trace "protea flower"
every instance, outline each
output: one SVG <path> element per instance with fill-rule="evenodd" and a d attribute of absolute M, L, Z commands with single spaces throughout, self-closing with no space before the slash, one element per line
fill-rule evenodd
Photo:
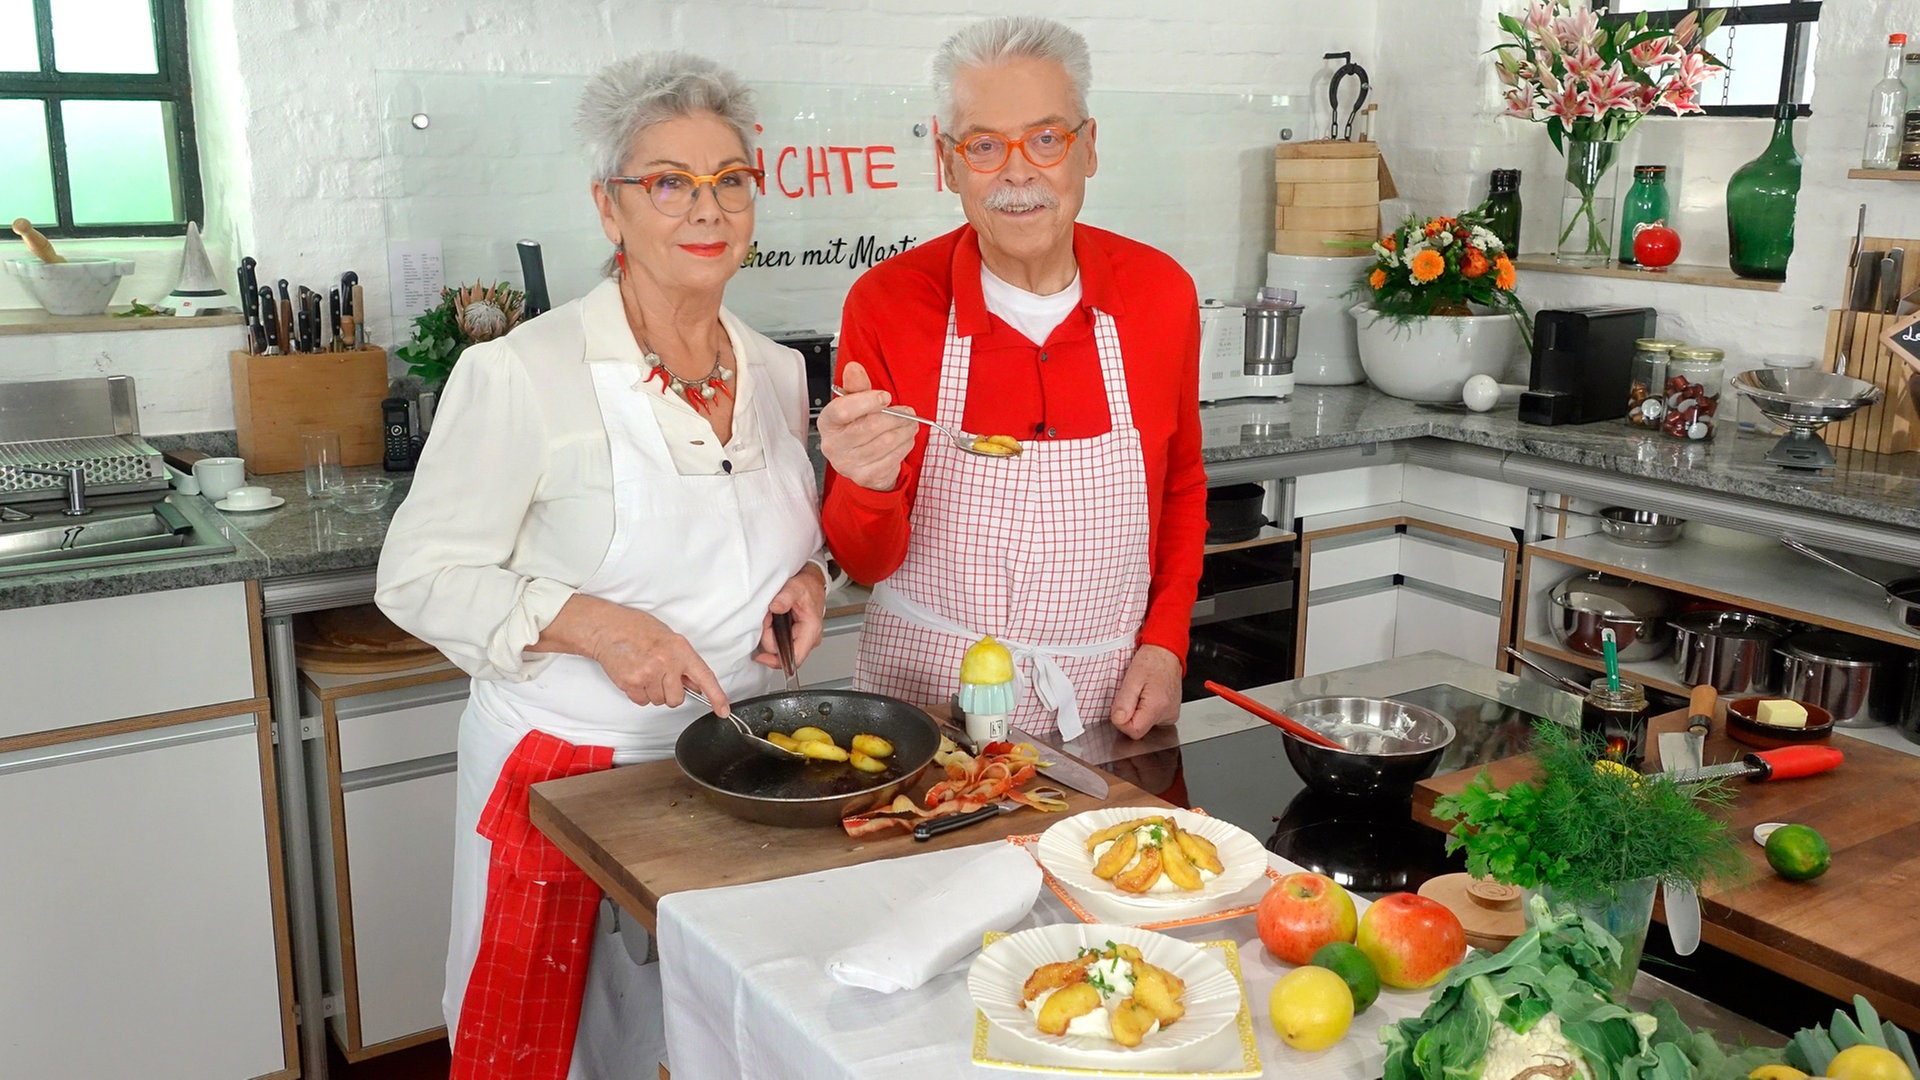
<path fill-rule="evenodd" d="M 455 313 L 460 327 L 470 343 L 481 343 L 504 335 L 520 322 L 525 295 L 501 282 L 489 287 L 474 285 L 463 287 L 453 297 Z"/>

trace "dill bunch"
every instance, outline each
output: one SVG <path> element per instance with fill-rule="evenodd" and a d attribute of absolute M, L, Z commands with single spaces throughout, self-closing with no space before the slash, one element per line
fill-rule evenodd
<path fill-rule="evenodd" d="M 1461 793 L 1436 799 L 1434 816 L 1455 822 L 1447 842 L 1447 852 L 1465 850 L 1469 872 L 1524 888 L 1548 887 L 1567 900 L 1613 899 L 1617 885 L 1651 876 L 1666 884 L 1694 886 L 1734 874 L 1744 865 L 1734 839 L 1714 812 L 1731 804 L 1733 791 L 1721 780 L 1681 784 L 1666 774 L 1640 775 L 1620 766 L 1598 761 L 1604 749 L 1602 740 L 1557 723 L 1542 720 L 1535 725 L 1532 752 L 1539 765 L 1539 778 L 1495 790 L 1484 770 Z"/>

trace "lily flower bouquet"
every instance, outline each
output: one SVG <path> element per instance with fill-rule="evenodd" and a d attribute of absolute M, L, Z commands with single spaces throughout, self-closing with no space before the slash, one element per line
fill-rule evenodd
<path fill-rule="evenodd" d="M 1596 265 L 1610 259 L 1612 198 L 1599 195 L 1603 180 L 1609 176 L 1620 142 L 1647 116 L 1661 107 L 1676 115 L 1703 112 L 1697 100 L 1700 85 L 1726 66 L 1702 46 L 1721 24 L 1726 11 L 1690 12 L 1670 28 L 1649 24 L 1647 12 L 1606 25 L 1588 0 L 1530 0 L 1522 18 L 1500 13 L 1498 22 L 1507 39 L 1494 47 L 1496 70 L 1504 89 L 1505 115 L 1545 123 L 1555 148 L 1565 156 L 1568 191 L 1563 200 L 1558 254 L 1567 262 Z"/>

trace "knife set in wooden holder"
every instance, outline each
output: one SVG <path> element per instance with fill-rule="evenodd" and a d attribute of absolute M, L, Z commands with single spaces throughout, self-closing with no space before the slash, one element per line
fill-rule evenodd
<path fill-rule="evenodd" d="M 238 448 L 249 472 L 258 475 L 300 471 L 304 467 L 301 435 L 318 432 L 338 433 L 343 466 L 380 464 L 383 455 L 381 406 L 389 388 L 386 352 L 375 345 L 342 351 L 259 355 L 237 350 L 229 354 Z"/>
<path fill-rule="evenodd" d="M 1825 368 L 1881 386 L 1884 399 L 1824 428 L 1821 435 L 1829 444 L 1878 453 L 1899 453 L 1920 450 L 1920 405 L 1910 378 L 1914 373 L 1900 355 L 1885 344 L 1883 335 L 1913 318 L 1898 311 L 1920 283 L 1920 239 L 1865 237 L 1847 274 L 1843 295 L 1848 299 L 1844 310 L 1831 311 L 1823 358 Z"/>

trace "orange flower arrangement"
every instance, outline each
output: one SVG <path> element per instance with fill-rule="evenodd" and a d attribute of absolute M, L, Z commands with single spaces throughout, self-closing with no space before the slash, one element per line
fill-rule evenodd
<path fill-rule="evenodd" d="M 1430 283 L 1441 275 L 1447 267 L 1446 259 L 1438 252 L 1431 249 L 1425 249 L 1414 253 L 1409 260 L 1411 277 L 1414 282 L 1421 284 Z"/>
<path fill-rule="evenodd" d="M 1396 319 L 1438 315 L 1465 315 L 1495 311 L 1507 311 L 1523 324 L 1523 338 L 1528 336 L 1525 310 L 1512 291 L 1517 272 L 1499 239 L 1486 227 L 1484 219 L 1473 211 L 1455 217 L 1439 216 L 1424 220 L 1411 219 L 1372 246 L 1376 260 L 1365 282 L 1374 310 Z"/>

